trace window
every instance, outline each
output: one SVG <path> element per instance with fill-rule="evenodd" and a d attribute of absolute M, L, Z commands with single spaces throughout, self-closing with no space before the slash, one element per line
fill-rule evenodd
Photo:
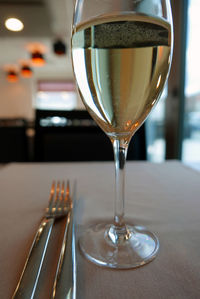
<path fill-rule="evenodd" d="M 200 63 L 200 45 L 198 37 L 199 33 L 200 23 L 199 13 L 200 9 L 200 0 L 189 0 L 188 15 L 188 24 L 187 41 L 186 64 L 186 73 L 185 96 L 185 107 L 184 132 L 183 149 L 183 153 L 182 158 L 184 162 L 196 161 L 200 160 L 200 73 L 199 69 Z"/>
<path fill-rule="evenodd" d="M 36 95 L 35 108 L 41 110 L 72 110 L 76 108 L 77 106 L 77 94 L 75 90 L 75 85 L 72 81 L 62 82 L 45 81 L 41 81 L 39 82 L 38 83 L 38 90 Z"/>
<path fill-rule="evenodd" d="M 154 162 L 161 162 L 165 160 L 165 138 L 164 134 L 165 118 L 165 102 L 167 95 L 167 86 L 164 90 L 162 95 L 158 103 L 149 116 L 146 121 L 147 146 L 147 156 L 149 161 Z"/>

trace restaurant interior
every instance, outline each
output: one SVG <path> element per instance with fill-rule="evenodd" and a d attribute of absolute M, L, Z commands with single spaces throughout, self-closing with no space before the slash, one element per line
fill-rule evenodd
<path fill-rule="evenodd" d="M 114 155 L 110 140 L 86 110 L 79 95 L 73 73 L 71 55 L 71 34 L 74 0 L 0 0 L 0 219 L 0 298 L 26 299 L 30 298 L 107 299 L 200 299 L 200 249 L 199 187 L 200 177 L 200 84 L 199 76 L 200 56 L 199 30 L 200 26 L 200 0 L 79 0 L 77 6 L 83 14 L 88 6 L 107 9 L 99 16 L 108 17 L 110 11 L 121 26 L 134 25 L 143 16 L 145 21 L 137 27 L 144 26 L 145 39 L 134 47 L 134 71 L 140 85 L 129 83 L 137 87 L 144 85 L 143 74 L 147 70 L 144 58 L 150 57 L 149 77 L 154 83 L 154 94 L 145 111 L 151 112 L 147 119 L 135 133 L 129 145 L 126 164 L 126 144 L 114 139 Z M 163 74 L 154 78 L 153 62 L 162 60 L 162 54 L 167 48 L 166 75 L 170 64 L 170 31 L 166 32 L 171 20 L 170 1 L 172 7 L 174 34 L 173 55 L 170 74 L 160 99 L 153 109 L 163 78 Z M 160 46 L 152 46 L 152 34 L 149 39 L 149 23 L 153 33 L 168 41 Z M 129 119 L 122 126 L 124 136 L 128 136 L 124 129 L 131 130 L 137 127 L 142 117 L 138 117 L 138 121 L 133 124 Z M 142 101 L 137 101 L 138 106 L 131 105 L 137 112 L 144 109 Z M 151 51 L 149 56 L 143 51 L 150 42 Z M 128 11 L 134 15 L 133 22 L 127 21 Z M 99 104 L 99 116 L 107 115 Z M 138 45 L 145 55 L 137 56 Z M 112 52 L 119 48 L 118 44 L 114 42 Z M 124 59 L 122 65 L 126 73 L 126 60 L 120 52 Z M 125 82 L 127 77 L 118 74 L 121 81 Z M 145 66 L 138 77 L 136 70 Z M 122 106 L 122 111 L 129 112 L 126 105 Z M 102 82 L 106 82 L 105 77 L 98 74 Z M 107 112 L 113 111 L 109 101 Z M 113 22 L 97 24 L 105 26 Z M 107 70 L 107 65 L 99 69 Z M 121 47 L 128 47 L 126 43 Z"/>
<path fill-rule="evenodd" d="M 0 61 L 0 136 L 1 140 L 0 155 L 0 163 L 17 162 L 84 161 L 113 160 L 112 146 L 108 138 L 92 119 L 86 110 L 78 94 L 72 70 L 70 48 L 70 42 L 73 5 L 73 0 L 30 0 L 0 0 L 0 18 L 1 22 L 0 37 L 1 50 Z M 174 51 L 170 77 L 159 102 L 144 125 L 136 132 L 130 144 L 128 154 L 128 160 L 148 160 L 154 162 L 161 162 L 167 159 L 177 159 L 188 162 L 199 160 L 200 138 L 200 104 L 199 89 L 195 65 L 199 58 L 197 54 L 193 59 L 191 53 L 198 53 L 198 47 L 193 38 L 198 18 L 194 19 L 199 1 L 173 1 L 172 5 L 174 20 Z M 8 29 L 4 23 L 10 18 L 16 18 L 22 21 L 22 29 Z"/>

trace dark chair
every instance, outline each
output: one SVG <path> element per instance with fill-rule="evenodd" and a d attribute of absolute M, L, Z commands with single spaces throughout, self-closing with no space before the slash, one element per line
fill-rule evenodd
<path fill-rule="evenodd" d="M 2 163 L 13 162 L 23 162 L 27 161 L 28 157 L 27 141 L 26 130 L 26 121 L 23 119 L 0 119 L 0 143 L 1 141 L 0 150 L 0 162 Z"/>
<path fill-rule="evenodd" d="M 108 161 L 113 160 L 113 152 L 112 145 L 109 139 L 101 129 L 94 122 L 88 112 L 84 110 L 64 111 L 52 111 L 36 110 L 35 135 L 35 161 Z M 130 143 L 127 159 L 130 160 L 146 160 L 146 148 L 145 129 L 143 125 L 135 135 Z M 53 121 L 55 120 L 59 121 L 60 118 L 60 123 Z"/>

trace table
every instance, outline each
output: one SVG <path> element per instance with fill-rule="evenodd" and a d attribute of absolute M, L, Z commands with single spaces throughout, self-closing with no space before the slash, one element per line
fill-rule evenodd
<path fill-rule="evenodd" d="M 159 298 L 194 299 L 200 298 L 200 198 L 199 194 L 200 184 L 200 173 L 176 161 L 170 161 L 160 164 L 156 164 L 145 162 L 128 162 L 126 169 L 126 218 L 133 219 L 135 223 L 145 226 L 156 233 L 160 241 L 160 251 L 156 259 L 147 265 L 133 270 L 114 270 L 99 267 L 87 261 L 80 253 L 77 246 L 77 299 L 133 299 L 155 299 Z M 46 207 L 52 179 L 77 179 L 77 195 L 78 201 L 76 215 L 75 214 L 77 238 L 86 224 L 100 219 L 107 220 L 113 217 L 114 191 L 114 166 L 112 162 L 90 163 L 62 163 L 10 164 L 0 169 L 0 199 L 1 203 L 0 216 L 0 298 L 10 298 L 15 288 L 35 233 Z M 63 222 L 58 220 L 54 228 L 44 264 L 44 270 L 40 278 L 38 290 L 34 298 L 45 299 L 50 298 L 52 283 L 56 268 L 56 258 L 58 257 L 62 236 Z"/>

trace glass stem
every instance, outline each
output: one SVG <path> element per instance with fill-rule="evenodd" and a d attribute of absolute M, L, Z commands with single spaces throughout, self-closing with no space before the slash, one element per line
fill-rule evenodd
<path fill-rule="evenodd" d="M 114 224 L 116 228 L 117 229 L 122 230 L 126 230 L 124 220 L 124 205 L 125 185 L 125 166 L 128 147 L 128 144 L 122 140 L 115 140 L 113 141 L 113 145 L 115 164 L 115 209 Z"/>

